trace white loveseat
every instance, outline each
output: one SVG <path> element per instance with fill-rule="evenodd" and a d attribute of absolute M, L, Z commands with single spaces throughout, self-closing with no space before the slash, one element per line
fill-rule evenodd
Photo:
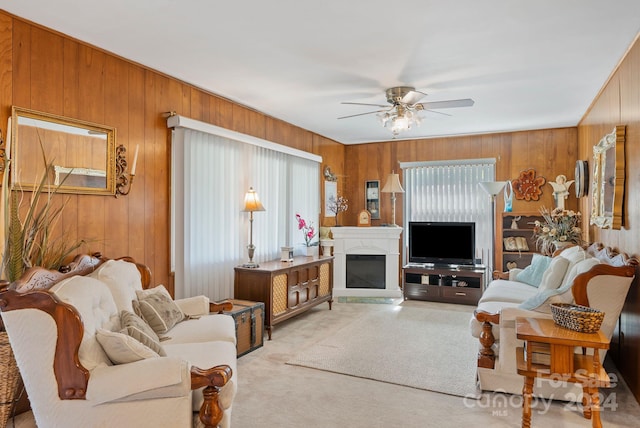
<path fill-rule="evenodd" d="M 152 427 L 230 426 L 231 409 L 237 386 L 235 325 L 232 317 L 224 314 L 210 314 L 211 304 L 205 296 L 173 301 L 163 288 L 143 290 L 143 283 L 151 277 L 145 267 L 126 260 L 106 260 L 85 256 L 72 264 L 72 271 L 65 274 L 35 268 L 0 295 L 0 310 L 29 398 L 38 427 Z M 166 330 L 159 335 L 134 315 L 134 306 L 139 306 L 144 319 L 156 317 L 160 325 L 152 329 Z M 162 307 L 148 301 L 156 297 L 167 306 Z"/>
<path fill-rule="evenodd" d="M 516 337 L 515 323 L 516 317 L 552 318 L 550 307 L 551 303 L 574 303 L 595 308 L 606 313 L 601 329 L 608 338 L 612 337 L 628 291 L 634 278 L 637 261 L 594 244 L 586 250 L 576 246 L 565 249 L 549 260 L 537 256 L 526 270 L 513 269 L 505 279 L 494 279 L 484 292 L 470 321 L 471 334 L 480 340 L 480 350 L 478 356 L 478 380 L 482 390 L 521 394 L 523 386 L 523 377 L 516 373 L 516 348 L 523 345 Z M 540 380 L 534 389 L 534 395 L 568 401 L 579 401 L 582 391 L 578 384 L 561 384 Z M 602 362 L 607 351 L 601 351 Z"/>

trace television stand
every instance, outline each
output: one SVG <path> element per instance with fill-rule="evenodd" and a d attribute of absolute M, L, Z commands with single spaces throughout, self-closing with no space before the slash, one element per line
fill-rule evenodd
<path fill-rule="evenodd" d="M 451 266 L 421 265 L 409 264 L 403 267 L 403 295 L 405 300 L 421 300 L 473 305 L 477 305 L 484 289 L 486 269 L 485 265 L 472 265 L 461 267 L 464 265 Z"/>

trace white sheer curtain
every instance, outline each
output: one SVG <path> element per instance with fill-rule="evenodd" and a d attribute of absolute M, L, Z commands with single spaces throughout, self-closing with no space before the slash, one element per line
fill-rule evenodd
<path fill-rule="evenodd" d="M 492 234 L 491 199 L 479 186 L 479 182 L 495 180 L 495 159 L 472 159 L 468 160 L 437 161 L 427 162 L 408 162 L 400 164 L 403 174 L 403 181 L 405 189 L 404 200 L 404 225 L 411 221 L 431 221 L 476 222 L 476 258 L 480 258 L 485 263 L 491 259 L 492 243 L 494 238 Z M 404 233 L 404 249 L 408 244 L 408 235 Z"/>
<path fill-rule="evenodd" d="M 234 267 L 248 261 L 247 246 L 249 242 L 249 213 L 242 212 L 245 192 L 252 186 L 266 209 L 262 212 L 254 212 L 253 239 L 256 250 L 253 260 L 259 263 L 280 257 L 280 247 L 302 242 L 302 234 L 296 230 L 295 212 L 305 213 L 307 220 L 317 225 L 320 213 L 319 175 L 321 157 L 189 119 L 179 118 L 178 122 L 169 120 L 168 125 L 173 128 L 172 135 L 171 268 L 175 273 L 175 295 L 179 298 L 203 294 L 215 300 L 233 297 Z"/>

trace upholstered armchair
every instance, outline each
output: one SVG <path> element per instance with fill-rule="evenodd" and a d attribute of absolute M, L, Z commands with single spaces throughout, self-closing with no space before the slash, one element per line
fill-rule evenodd
<path fill-rule="evenodd" d="M 42 282 L 51 283 L 47 275 L 55 277 L 54 286 L 41 289 L 18 291 L 15 285 L 0 294 L 0 310 L 29 398 L 38 427 L 192 427 L 230 427 L 230 410 L 236 386 L 233 380 L 236 359 L 235 334 L 232 318 L 227 315 L 208 315 L 192 321 L 195 326 L 221 322 L 229 336 L 216 340 L 200 340 L 197 331 L 189 333 L 191 342 L 166 345 L 166 356 L 146 357 L 132 362 L 116 363 L 109 361 L 97 340 L 98 331 L 107 327 L 119 314 L 108 286 L 97 279 L 86 276 L 44 271 Z M 127 347 L 127 352 L 145 352 L 132 338 L 128 336 L 122 347 Z"/>

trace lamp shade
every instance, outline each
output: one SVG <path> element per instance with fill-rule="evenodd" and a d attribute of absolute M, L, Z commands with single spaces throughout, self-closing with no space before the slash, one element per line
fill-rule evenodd
<path fill-rule="evenodd" d="M 404 190 L 401 185 L 399 179 L 399 174 L 391 173 L 388 177 L 384 187 L 382 188 L 381 192 L 388 193 L 404 193 Z"/>
<path fill-rule="evenodd" d="M 498 194 L 503 188 L 506 184 L 508 182 L 504 181 L 498 181 L 494 182 L 480 182 L 478 183 L 481 188 L 488 194 L 492 196 L 494 196 Z"/>
<path fill-rule="evenodd" d="M 246 194 L 244 201 L 244 207 L 243 212 L 265 211 L 264 207 L 260 201 L 257 194 L 251 186 L 249 190 Z"/>

